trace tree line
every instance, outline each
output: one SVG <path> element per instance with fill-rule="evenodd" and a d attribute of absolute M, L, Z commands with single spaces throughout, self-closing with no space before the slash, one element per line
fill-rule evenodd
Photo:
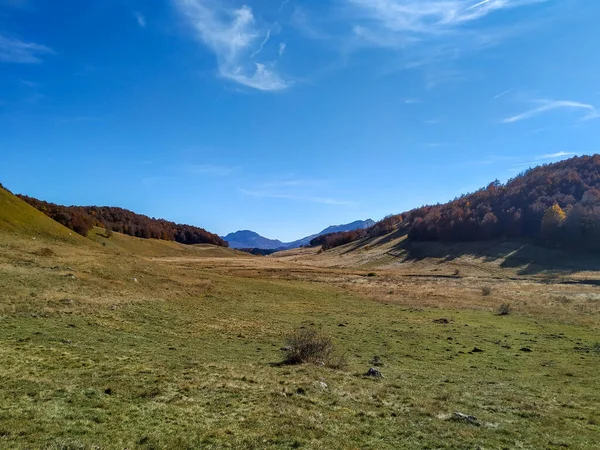
<path fill-rule="evenodd" d="M 448 203 L 423 206 L 404 213 L 387 217 L 370 228 L 359 232 L 336 233 L 314 239 L 311 245 L 321 245 L 324 250 L 365 238 L 370 238 L 398 230 L 407 234 L 409 239 L 416 241 L 458 242 L 504 238 L 531 238 L 545 245 L 556 247 L 573 247 L 600 250 L 600 155 L 573 158 L 557 163 L 540 166 L 529 170 L 503 184 L 497 181 L 471 194 L 461 196 Z"/>
<path fill-rule="evenodd" d="M 228 243 L 220 237 L 201 228 L 189 225 L 179 224 L 161 219 L 151 218 L 119 207 L 75 206 L 66 206 L 58 205 L 22 195 L 17 196 L 56 221 L 85 237 L 94 226 L 105 228 L 108 233 L 117 232 L 145 239 L 157 239 L 177 242 L 189 245 L 204 243 L 228 247 Z"/>

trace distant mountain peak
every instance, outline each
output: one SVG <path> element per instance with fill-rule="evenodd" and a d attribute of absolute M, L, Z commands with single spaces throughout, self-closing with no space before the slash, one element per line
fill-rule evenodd
<path fill-rule="evenodd" d="M 320 232 L 292 242 L 284 243 L 279 240 L 266 238 L 251 230 L 240 230 L 223 237 L 229 244 L 231 248 L 252 248 L 265 250 L 270 249 L 289 249 L 308 245 L 313 238 L 326 234 L 344 231 L 352 231 L 358 229 L 363 229 L 368 228 L 376 223 L 371 219 L 366 220 L 359 220 L 346 224 L 329 226 Z"/>

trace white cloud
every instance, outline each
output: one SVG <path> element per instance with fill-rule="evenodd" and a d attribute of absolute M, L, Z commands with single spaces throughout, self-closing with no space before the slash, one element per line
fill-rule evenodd
<path fill-rule="evenodd" d="M 287 47 L 285 42 L 281 42 L 279 45 L 279 56 L 282 57 Z"/>
<path fill-rule="evenodd" d="M 485 19 L 494 14 L 531 4 L 544 3 L 551 0 L 490 0 L 485 2 L 473 0 L 341 0 L 346 6 L 344 18 L 350 21 L 353 36 L 342 41 L 345 48 L 358 49 L 365 47 L 375 47 L 400 51 L 392 62 L 388 62 L 388 72 L 409 69 L 418 69 L 424 66 L 430 66 L 440 61 L 457 60 L 466 54 L 490 48 L 521 32 L 532 24 L 524 21 L 520 26 L 513 22 L 509 26 L 501 27 L 497 24 L 493 25 Z"/>
<path fill-rule="evenodd" d="M 51 55 L 55 53 L 51 48 L 37 43 L 25 42 L 15 38 L 10 38 L 0 34 L 0 62 L 28 64 L 37 64 L 42 62 L 42 56 Z"/>
<path fill-rule="evenodd" d="M 575 153 L 570 152 L 560 151 L 560 152 L 549 154 L 540 155 L 535 158 L 537 160 L 546 160 L 557 159 L 575 155 Z"/>
<path fill-rule="evenodd" d="M 277 72 L 275 62 L 253 62 L 252 57 L 258 55 L 270 36 L 270 32 L 267 32 L 267 38 L 263 40 L 261 45 L 256 46 L 256 42 L 261 34 L 251 8 L 246 5 L 236 9 L 227 8 L 220 2 L 209 0 L 174 0 L 177 7 L 188 20 L 195 32 L 198 39 L 212 51 L 217 57 L 219 73 L 223 77 L 252 88 L 264 91 L 276 91 L 286 89 L 290 84 Z"/>
<path fill-rule="evenodd" d="M 503 120 L 504 123 L 512 123 L 517 122 L 535 117 L 541 114 L 555 110 L 564 109 L 575 111 L 585 111 L 588 113 L 582 117 L 582 120 L 587 120 L 599 118 L 600 114 L 596 108 L 592 105 L 579 102 L 564 100 L 559 101 L 553 100 L 540 100 L 536 102 L 541 105 L 537 107 L 524 112 L 520 114 L 509 117 Z"/>
<path fill-rule="evenodd" d="M 560 151 L 555 153 L 539 155 L 534 157 L 535 161 L 525 162 L 516 164 L 513 166 L 514 168 L 525 167 L 533 167 L 537 166 L 541 164 L 545 164 L 544 160 L 549 162 L 559 160 L 575 155 L 575 153 L 571 152 Z"/>
<path fill-rule="evenodd" d="M 351 5 L 357 8 L 362 14 L 366 14 L 373 22 L 389 30 L 396 32 L 424 34 L 436 34 L 446 32 L 461 25 L 478 20 L 494 12 L 536 3 L 541 3 L 548 0 L 487 0 L 475 4 L 470 0 L 345 0 Z"/>
<path fill-rule="evenodd" d="M 137 22 L 140 27 L 145 28 L 146 26 L 146 18 L 141 13 L 137 12 L 134 14 Z"/>
<path fill-rule="evenodd" d="M 510 88 L 510 89 L 504 91 L 498 94 L 493 97 L 494 99 L 498 99 L 503 97 L 509 94 L 514 91 L 514 88 Z"/>
<path fill-rule="evenodd" d="M 258 49 L 252 53 L 250 57 L 253 58 L 261 52 L 269 40 L 271 35 L 271 31 L 272 30 L 268 29 L 266 35 L 264 39 L 261 43 Z"/>

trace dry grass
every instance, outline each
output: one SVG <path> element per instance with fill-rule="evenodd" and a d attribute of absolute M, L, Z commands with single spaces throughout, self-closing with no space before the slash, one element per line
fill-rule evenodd
<path fill-rule="evenodd" d="M 600 296 L 597 286 L 573 282 L 594 279 L 598 273 L 518 275 L 517 270 L 462 259 L 447 261 L 432 259 L 376 267 L 377 277 L 367 277 L 374 268 L 323 267 L 301 251 L 291 257 L 256 258 L 209 247 L 183 248 L 150 241 L 132 241 L 116 233 L 105 247 L 91 241 L 32 237 L 12 230 L 0 233 L 0 375 L 0 448 L 317 448 L 594 448 L 600 431 L 598 366 L 599 362 Z M 298 327 L 321 330 L 347 358 L 347 366 L 339 371 L 313 364 L 292 366 L 278 365 L 285 335 Z M 481 426 L 449 420 L 455 411 L 475 416 Z M 499 301 L 510 302 L 515 312 L 501 320 L 495 314 Z M 385 376 L 381 380 L 362 377 L 375 360 Z M 481 285 L 493 288 L 492 297 L 481 296 Z"/>

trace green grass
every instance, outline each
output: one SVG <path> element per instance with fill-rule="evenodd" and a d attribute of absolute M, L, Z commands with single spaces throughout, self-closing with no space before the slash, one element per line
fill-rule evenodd
<path fill-rule="evenodd" d="M 41 239 L 53 242 L 63 242 L 71 244 L 80 244 L 84 242 L 83 238 L 70 230 L 51 219 L 4 189 L 0 188 L 0 232 L 23 236 L 29 239 Z"/>
<path fill-rule="evenodd" d="M 3 315 L 0 321 L 0 381 L 0 447 L 13 448 L 297 448 L 563 448 L 593 448 L 600 432 L 599 354 L 574 348 L 593 348 L 599 336 L 588 329 L 555 323 L 542 323 L 517 315 L 502 317 L 479 311 L 410 310 L 357 298 L 323 284 L 220 276 L 203 269 L 194 274 L 210 283 L 204 293 L 177 299 L 130 303 L 111 308 L 103 306 L 83 313 L 70 305 L 56 306 L 52 312 L 32 301 L 27 310 Z M 338 348 L 347 355 L 349 366 L 344 372 L 313 366 L 279 366 L 284 335 L 301 325 L 319 327 L 332 335 Z M 384 362 L 382 381 L 362 377 L 376 354 Z M 447 419 L 455 411 L 475 415 L 484 425 L 479 427 Z M 448 325 L 432 322 L 442 316 L 452 320 Z M 528 354 L 519 350 L 523 346 L 534 350 Z M 468 354 L 475 347 L 485 352 Z"/>
<path fill-rule="evenodd" d="M 89 239 L 81 238 L 0 190 L 0 301 L 0 449 L 49 449 L 346 448 L 513 449 L 594 448 L 600 434 L 600 345 L 593 287 L 569 286 L 559 292 L 587 299 L 560 305 L 561 315 L 535 314 L 536 309 L 517 309 L 509 317 L 495 315 L 497 303 L 519 295 L 522 303 L 537 298 L 540 288 L 529 280 L 494 285 L 494 308 L 468 307 L 470 301 L 481 301 L 481 280 L 419 279 L 408 304 L 396 300 L 388 305 L 376 291 L 409 293 L 412 286 L 383 273 L 371 278 L 337 270 L 316 269 L 263 258 L 231 258 L 239 253 L 210 246 L 184 247 L 174 243 L 141 240 L 116 234 L 104 245 L 96 229 Z M 329 334 L 349 364 L 342 371 L 312 365 L 282 366 L 284 337 L 301 326 L 318 328 Z M 382 380 L 363 377 L 375 355 L 381 359 Z M 455 411 L 476 416 L 482 426 L 449 420 Z M 426 299 L 438 301 L 438 308 L 414 307 Z M 354 281 L 369 282 L 365 289 L 353 291 Z M 452 299 L 461 309 L 449 309 Z M 484 352 L 468 353 L 476 347 Z"/>
<path fill-rule="evenodd" d="M 106 229 L 95 227 L 88 233 L 88 239 L 101 245 L 109 250 L 114 250 L 139 256 L 173 256 L 212 257 L 227 257 L 244 256 L 249 257 L 249 254 L 236 251 L 232 249 L 220 247 L 208 244 L 203 244 L 188 246 L 172 241 L 159 240 L 155 239 L 142 239 L 115 232 L 110 238 L 106 238 Z"/>

